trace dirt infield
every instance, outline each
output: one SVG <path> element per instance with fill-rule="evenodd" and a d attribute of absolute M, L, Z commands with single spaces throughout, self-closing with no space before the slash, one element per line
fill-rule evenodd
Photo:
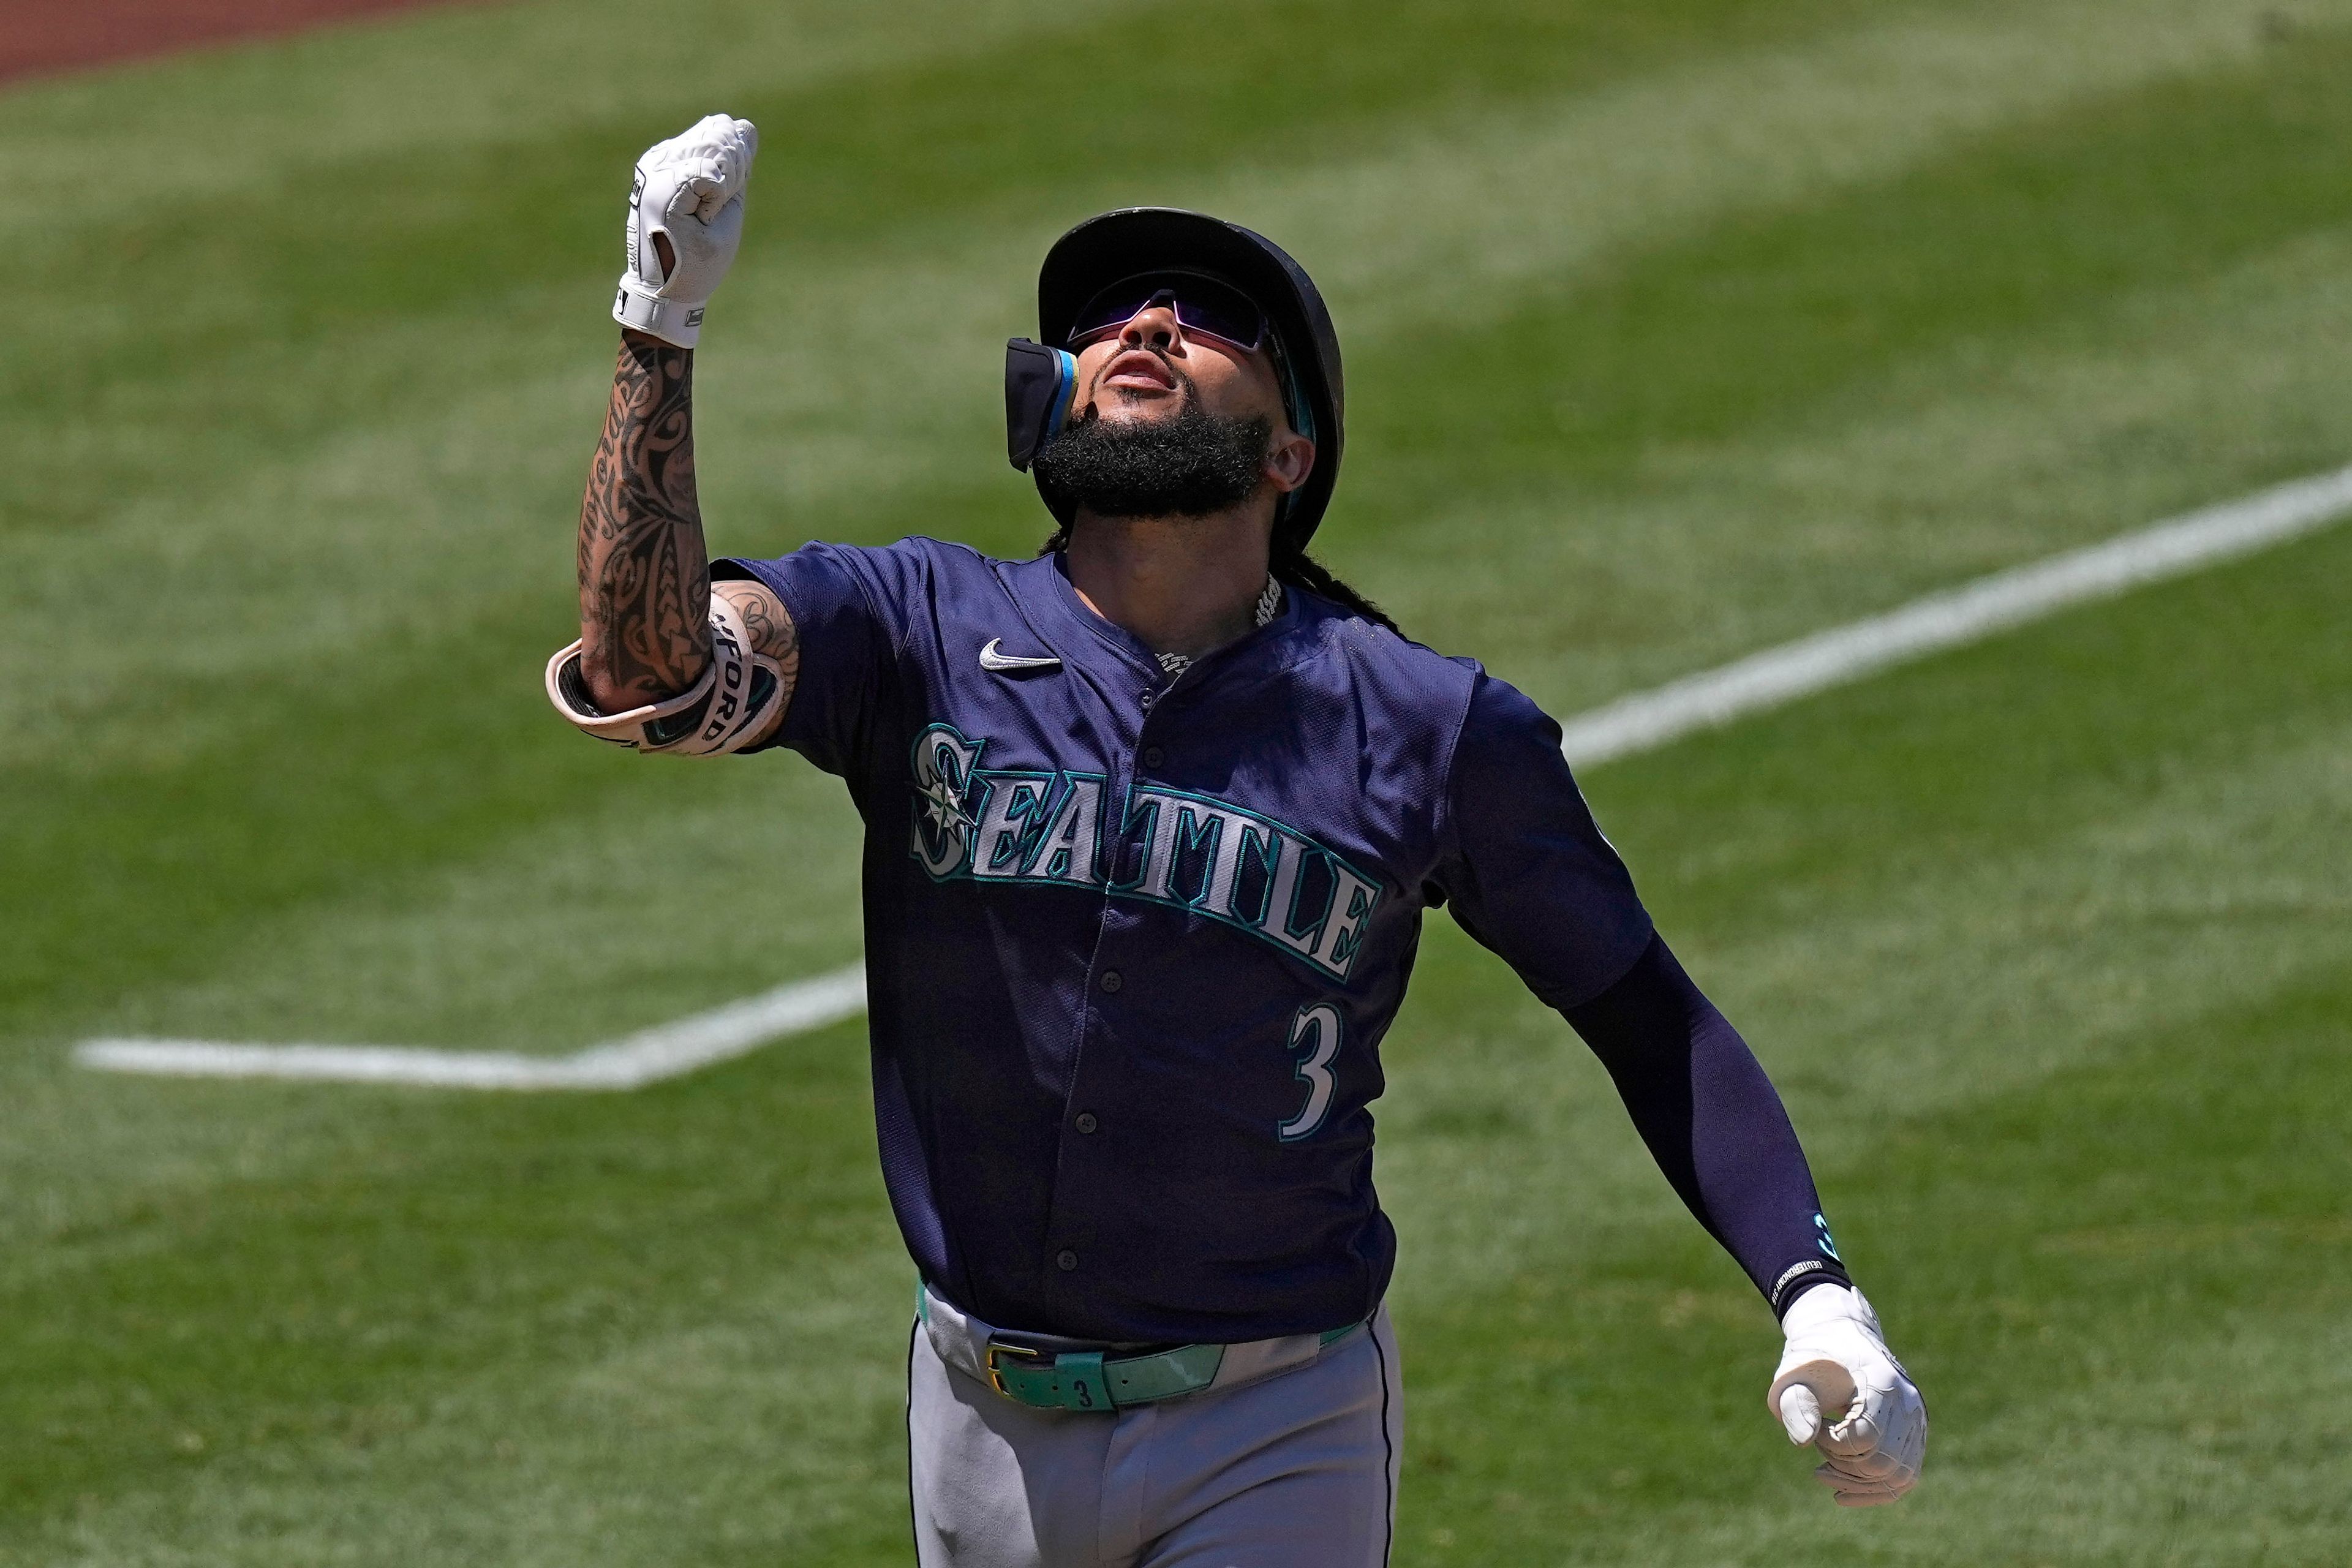
<path fill-rule="evenodd" d="M 415 8 L 448 0 L 0 0 L 0 82 L 42 76 L 213 42 L 260 35 L 283 34 L 336 19 Z"/>

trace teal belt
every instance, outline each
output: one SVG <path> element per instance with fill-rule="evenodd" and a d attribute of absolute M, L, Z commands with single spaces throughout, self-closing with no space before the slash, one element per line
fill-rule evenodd
<path fill-rule="evenodd" d="M 1101 1352 L 1048 1353 L 992 1339 L 986 1347 L 985 1369 L 990 1385 L 1002 1395 L 1030 1407 L 1077 1411 L 1108 1411 L 1199 1393 L 1212 1385 L 1222 1365 L 1225 1346 L 1213 1343 L 1187 1345 L 1139 1356 L 1108 1358 Z M 1364 1325 L 1359 1323 L 1321 1334 L 1319 1349 L 1349 1336 Z"/>

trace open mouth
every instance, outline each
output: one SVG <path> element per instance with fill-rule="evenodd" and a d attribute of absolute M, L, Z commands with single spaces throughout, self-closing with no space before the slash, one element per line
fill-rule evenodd
<path fill-rule="evenodd" d="M 1178 389 L 1178 382 L 1171 369 L 1155 353 L 1140 348 L 1122 352 L 1105 367 L 1100 385 L 1141 392 L 1171 392 Z"/>

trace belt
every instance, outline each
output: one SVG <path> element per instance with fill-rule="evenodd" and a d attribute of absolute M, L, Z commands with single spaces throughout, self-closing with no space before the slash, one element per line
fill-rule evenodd
<path fill-rule="evenodd" d="M 1107 1412 L 1208 1391 L 1228 1367 L 1228 1351 L 1246 1352 L 1234 1360 L 1251 1363 L 1252 1375 L 1262 1375 L 1297 1364 L 1365 1328 L 1361 1321 L 1316 1335 L 1230 1346 L 1223 1343 L 1187 1344 L 1129 1356 L 1101 1349 L 1051 1352 L 1012 1341 L 960 1313 L 958 1329 L 975 1331 L 978 1370 L 996 1394 L 1028 1407 L 1078 1412 Z M 918 1294 L 927 1325 L 935 1298 L 925 1289 Z M 1297 1352 L 1271 1362 L 1263 1352 L 1278 1346 L 1296 1347 Z"/>

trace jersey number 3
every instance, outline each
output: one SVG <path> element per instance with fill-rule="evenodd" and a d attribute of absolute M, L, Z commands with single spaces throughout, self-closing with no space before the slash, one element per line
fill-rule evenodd
<path fill-rule="evenodd" d="M 1295 1077 L 1308 1086 L 1307 1099 L 1297 1116 L 1278 1127 L 1279 1137 L 1286 1142 L 1307 1138 L 1320 1127 L 1331 1109 L 1336 1084 L 1329 1068 L 1341 1045 L 1341 1020 L 1335 1007 L 1326 1002 L 1302 1006 L 1295 1016 L 1289 1033 L 1289 1048 L 1295 1053 L 1307 1053 L 1295 1068 Z"/>

